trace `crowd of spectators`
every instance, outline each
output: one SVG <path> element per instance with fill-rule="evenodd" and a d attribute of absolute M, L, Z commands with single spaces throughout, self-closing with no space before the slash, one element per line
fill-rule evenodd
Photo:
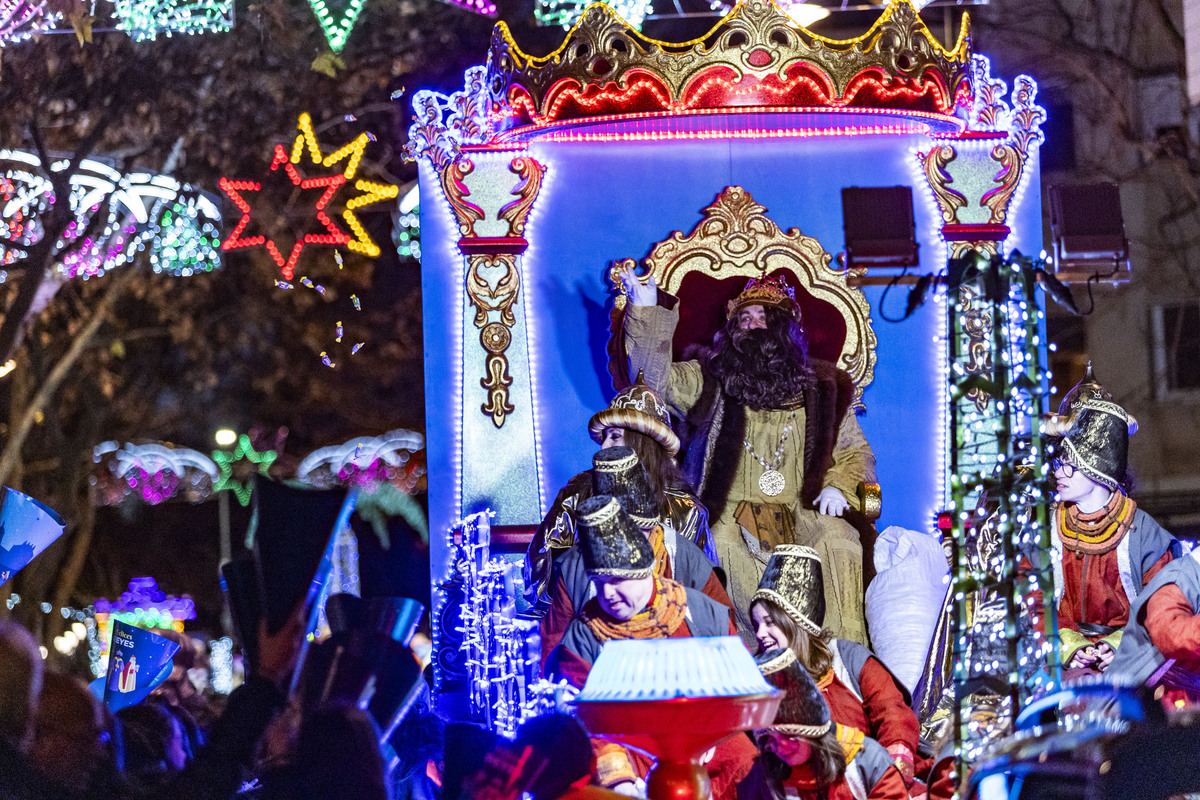
<path fill-rule="evenodd" d="M 227 698 L 199 689 L 188 673 L 192 658 L 183 647 L 175 660 L 175 673 L 144 701 L 111 714 L 81 679 L 46 668 L 34 638 L 14 620 L 0 620 L 0 800 L 243 800 L 518 800 L 525 791 L 538 800 L 601 800 L 578 795 L 606 791 L 588 787 L 593 765 L 588 737 L 572 718 L 555 714 L 529 722 L 511 742 L 473 723 L 445 722 L 429 707 L 425 691 L 390 740 L 398 745 L 386 761 L 379 744 L 380 731 L 373 717 L 353 703 L 288 700 L 286 693 L 300 646 L 299 626 L 291 625 L 273 636 L 262 630 L 257 666 Z M 524 771 L 512 772 L 517 761 Z"/>

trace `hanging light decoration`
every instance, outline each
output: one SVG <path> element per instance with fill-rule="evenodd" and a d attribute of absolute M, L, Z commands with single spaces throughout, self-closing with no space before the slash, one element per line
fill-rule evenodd
<path fill-rule="evenodd" d="M 67 278 L 98 276 L 129 261 L 149 245 L 157 271 L 186 275 L 219 267 L 219 251 L 202 248 L 202 240 L 214 238 L 221 223 L 221 213 L 215 202 L 207 195 L 171 177 L 143 172 L 123 174 L 99 159 L 84 159 L 69 178 L 70 191 L 69 202 L 74 215 L 56 243 L 61 254 L 56 268 Z M 22 246 L 32 245 L 42 238 L 41 216 L 55 201 L 53 186 L 38 156 L 26 151 L 0 150 L 0 229 L 8 229 L 8 239 Z M 0 266 L 26 255 L 20 247 L 0 247 Z M 60 172 L 69 166 L 68 158 L 51 162 L 49 172 Z M 159 248 L 159 234 L 165 234 L 170 244 Z"/>
<path fill-rule="evenodd" d="M 421 257 L 419 191 L 415 184 L 399 201 L 393 229 L 393 242 L 400 256 L 412 258 L 419 261 Z"/>
<path fill-rule="evenodd" d="M 161 34 L 170 37 L 176 34 L 195 34 L 209 32 L 226 32 L 232 28 L 234 20 L 233 0 L 114 0 L 115 12 L 118 19 L 117 28 L 128 33 L 135 41 L 154 40 Z"/>
<path fill-rule="evenodd" d="M 35 2 L 31 0 L 0 0 L 0 48 L 8 44 L 26 40 L 53 27 L 61 14 L 47 11 L 47 1 Z"/>
<path fill-rule="evenodd" d="M 208 218 L 194 198 L 184 198 L 163 203 L 163 210 L 154 217 L 150 258 L 154 272 L 167 272 L 178 277 L 207 272 L 219 267 L 221 263 L 219 230 Z"/>

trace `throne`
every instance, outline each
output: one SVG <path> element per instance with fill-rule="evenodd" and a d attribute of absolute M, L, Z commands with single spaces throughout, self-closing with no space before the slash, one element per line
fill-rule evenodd
<path fill-rule="evenodd" d="M 705 211 L 702 220 L 688 235 L 675 231 L 668 238 L 653 245 L 649 256 L 639 265 L 634 259 L 615 260 L 608 276 L 618 294 L 611 312 L 608 367 L 617 391 L 631 384 L 624 342 L 625 297 L 618 274 L 632 266 L 643 283 L 653 276 L 668 303 L 679 302 L 680 317 L 673 341 L 673 360 L 685 360 L 696 348 L 709 345 L 715 332 L 726 323 L 726 304 L 743 290 L 749 277 L 781 276 L 795 291 L 811 356 L 831 362 L 848 372 L 854 383 L 853 410 L 864 411 L 863 390 L 874 378 L 877 340 L 871 324 L 869 303 L 861 290 L 849 282 L 861 272 L 831 266 L 832 258 L 815 238 L 803 235 L 798 228 L 783 232 L 745 189 L 729 185 Z M 872 552 L 875 536 L 873 522 L 880 516 L 881 498 L 878 483 L 859 483 L 857 509 L 866 519 L 860 529 L 863 538 L 865 578 L 873 574 Z"/>
<path fill-rule="evenodd" d="M 743 187 L 727 186 L 704 212 L 704 218 L 687 236 L 677 231 L 655 245 L 640 266 L 634 259 L 615 260 L 609 276 L 618 294 L 610 317 L 609 370 L 617 391 L 630 385 L 623 331 L 626 301 L 618 274 L 632 265 L 643 283 L 653 275 L 661 291 L 680 301 L 680 318 L 673 342 L 673 360 L 683 359 L 692 348 L 709 345 L 715 332 L 725 324 L 726 304 L 743 290 L 749 277 L 782 276 L 795 291 L 811 356 L 828 361 L 847 371 L 855 383 L 854 409 L 863 411 L 862 392 L 874 377 L 877 339 L 871 324 L 869 305 L 862 291 L 848 282 L 860 272 L 831 266 L 832 259 L 815 238 L 804 235 L 797 229 L 782 231 Z"/>

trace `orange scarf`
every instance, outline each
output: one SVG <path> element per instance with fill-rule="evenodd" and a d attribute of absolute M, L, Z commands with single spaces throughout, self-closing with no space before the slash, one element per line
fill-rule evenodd
<path fill-rule="evenodd" d="M 1111 551 L 1119 544 L 1130 528 L 1137 507 L 1135 501 L 1117 490 L 1105 507 L 1089 514 L 1081 513 L 1075 503 L 1060 503 L 1057 510 L 1058 535 L 1065 549 L 1081 555 L 1097 555 Z"/>
<path fill-rule="evenodd" d="M 649 541 L 652 546 L 655 561 L 654 572 L 655 576 L 665 577 L 666 569 L 668 562 L 668 554 L 665 545 L 665 535 L 662 525 L 657 525 L 649 535 Z"/>
<path fill-rule="evenodd" d="M 686 591 L 683 585 L 672 580 L 655 577 L 655 590 L 648 607 L 628 621 L 617 621 L 601 610 L 596 597 L 587 601 L 580 613 L 581 619 L 601 644 L 610 640 L 668 638 L 684 623 L 686 614 Z"/>

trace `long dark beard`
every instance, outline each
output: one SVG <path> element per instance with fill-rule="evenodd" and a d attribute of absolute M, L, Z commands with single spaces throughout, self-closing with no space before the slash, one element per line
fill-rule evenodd
<path fill-rule="evenodd" d="M 718 333 L 710 365 L 713 373 L 720 380 L 727 395 L 756 410 L 785 408 L 801 401 L 804 390 L 815 385 L 815 375 L 808 362 L 806 345 L 798 325 L 779 312 L 771 310 L 768 314 L 768 328 L 742 330 L 731 324 Z"/>

